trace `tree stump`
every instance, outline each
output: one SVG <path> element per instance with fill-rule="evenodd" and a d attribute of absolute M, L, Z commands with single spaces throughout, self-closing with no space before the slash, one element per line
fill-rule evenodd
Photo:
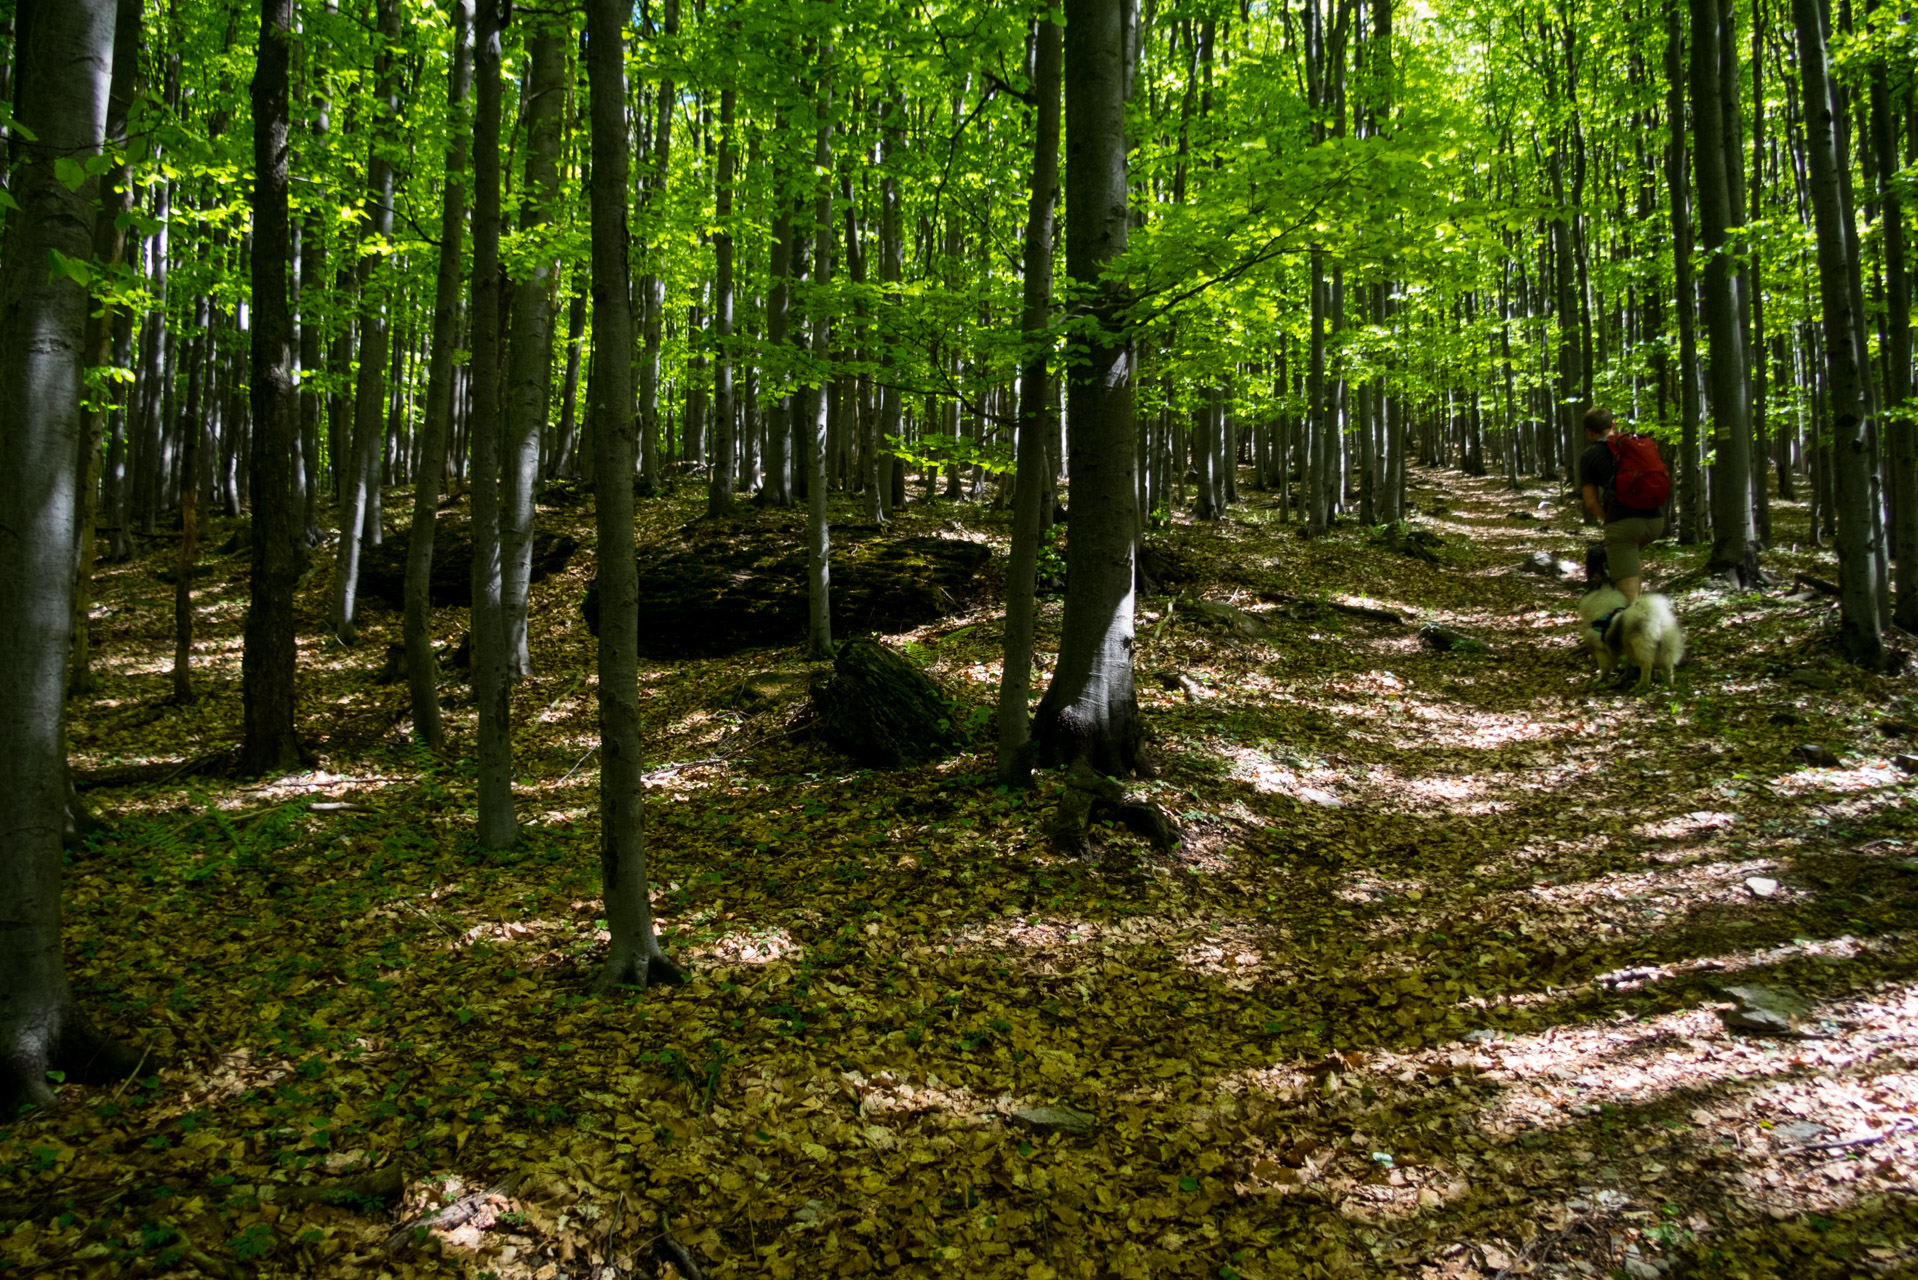
<path fill-rule="evenodd" d="M 954 724 L 951 708 L 935 684 L 906 658 L 870 639 L 851 640 L 840 647 L 831 677 L 815 686 L 814 697 L 821 732 L 831 744 L 867 766 L 890 769 L 922 764 L 954 753 L 961 738 Z"/>

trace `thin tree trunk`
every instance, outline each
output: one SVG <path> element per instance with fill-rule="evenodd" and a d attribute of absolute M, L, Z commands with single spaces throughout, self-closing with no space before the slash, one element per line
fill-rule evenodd
<path fill-rule="evenodd" d="M 1126 250 L 1129 227 L 1124 103 L 1131 56 L 1125 21 L 1126 0 L 1067 0 L 1064 40 L 1066 146 L 1070 162 L 1066 192 L 1068 273 L 1086 293 L 1087 333 L 1069 368 L 1067 423 L 1073 521 L 1068 547 L 1068 591 L 1059 661 L 1036 717 L 1033 735 L 1043 762 L 1085 765 L 1109 775 L 1149 774 L 1133 679 L 1136 504 L 1132 354 L 1121 325 L 1129 294 L 1106 270 Z"/>
<path fill-rule="evenodd" d="M 440 248 L 430 346 L 427 394 L 409 540 L 405 588 L 404 640 L 411 715 L 416 741 L 436 752 L 443 746 L 432 635 L 430 588 L 438 498 L 443 482 L 453 399 L 453 358 L 459 314 L 463 236 L 466 218 L 465 168 L 472 127 L 468 101 L 472 84 L 474 0 L 452 0 L 447 9 L 453 25 L 453 52 L 448 85 L 448 141 L 442 197 Z"/>
<path fill-rule="evenodd" d="M 385 290 L 375 287 L 374 278 L 380 255 L 368 252 L 361 258 L 358 274 L 360 297 L 360 345 L 351 450 L 341 501 L 339 544 L 332 615 L 334 631 L 343 644 L 352 645 L 357 638 L 355 619 L 360 552 L 370 505 L 368 487 L 377 484 L 378 451 L 384 427 L 383 377 L 388 356 L 389 321 Z M 376 59 L 378 116 L 368 173 L 368 212 L 365 240 L 382 243 L 391 238 L 394 221 L 395 172 L 385 139 L 398 127 L 400 68 L 396 54 L 400 32 L 399 0 L 377 0 L 376 9 L 382 45 Z"/>
<path fill-rule="evenodd" d="M 1035 124 L 1033 163 L 1024 244 L 1021 329 L 1025 348 L 1020 387 L 1014 520 L 1007 577 L 1007 605 L 998 714 L 998 774 L 1001 785 L 1022 788 L 1030 784 L 1030 697 L 1035 609 L 1035 579 L 1046 485 L 1041 473 L 1045 465 L 1044 435 L 1048 429 L 1047 365 L 1052 344 L 1050 322 L 1054 224 L 1058 187 L 1062 31 L 1056 22 L 1038 22 L 1032 90 Z"/>
<path fill-rule="evenodd" d="M 54 173 L 55 158 L 84 161 L 101 150 L 114 40 L 115 5 L 109 0 L 21 0 L 14 119 L 22 127 L 10 140 L 13 173 L 8 192 L 20 209 L 7 219 L 0 271 L 0 591 L 7 603 L 0 613 L 0 849 L 0 1114 L 11 1114 L 17 1102 L 50 1103 L 49 1069 L 64 1070 L 69 1079 L 95 1081 L 126 1073 L 131 1058 L 96 1032 L 75 1005 L 65 974 L 61 940 L 62 837 L 68 806 L 64 690 L 71 629 L 81 388 L 88 300 L 86 289 L 68 275 L 48 271 L 53 252 L 83 263 L 91 250 L 95 180 L 70 192 Z"/>
<path fill-rule="evenodd" d="M 732 229 L 737 89 L 729 84 L 721 90 L 715 205 L 715 248 L 716 276 L 714 306 L 714 397 L 715 413 L 707 514 L 718 517 L 731 510 L 735 486 L 737 442 L 732 342 L 734 319 L 734 240 Z"/>
<path fill-rule="evenodd" d="M 823 377 L 809 392 L 807 473 L 808 479 L 808 591 L 809 609 L 808 652 L 814 659 L 833 656 L 830 604 L 830 549 L 828 525 L 828 467 L 829 387 Z M 818 369 L 829 363 L 831 335 L 829 289 L 831 281 L 830 257 L 834 238 L 831 215 L 831 83 L 829 77 L 820 84 L 818 109 L 822 123 L 817 132 L 814 157 L 816 191 L 813 214 L 814 241 L 811 313 L 811 354 Z M 829 45 L 819 53 L 822 63 L 831 57 Z"/>
<path fill-rule="evenodd" d="M 250 598 L 243 652 L 243 772 L 258 776 L 292 767 L 301 759 L 296 735 L 294 594 L 300 570 L 296 542 L 300 517 L 294 482 L 297 434 L 289 264 L 291 259 L 289 148 L 293 0 L 262 0 L 258 54 L 252 88 L 254 181 L 251 274 L 252 293 L 250 379 L 252 445 L 250 457 L 252 506 Z"/>
<path fill-rule="evenodd" d="M 504 611 L 509 677 L 517 682 L 533 672 L 526 619 L 532 555 L 535 490 L 539 475 L 539 448 L 550 393 L 553 315 L 549 297 L 558 262 L 545 256 L 529 263 L 512 287 L 510 371 L 504 406 L 501 476 L 502 607 Z M 530 19 L 541 24 L 530 40 L 525 174 L 520 196 L 522 234 L 534 239 L 552 218 L 559 199 L 560 124 L 563 104 L 567 35 L 563 20 L 536 14 Z"/>
<path fill-rule="evenodd" d="M 472 590 L 472 681 L 478 716 L 478 840 L 483 849 L 509 849 L 517 840 L 512 789 L 512 748 L 509 710 L 508 639 L 503 602 L 500 532 L 499 451 L 501 429 L 500 358 L 501 268 L 499 260 L 500 219 L 501 37 L 508 0 L 482 0 L 478 7 L 473 233 L 471 468 L 471 502 L 473 537 Z M 617 424 L 604 418 L 594 423 L 597 431 L 611 431 Z M 614 479 L 630 491 L 630 469 Z M 627 348 L 608 343 L 604 350 L 616 354 Z M 612 357 L 601 364 L 623 367 L 624 361 Z M 617 416 L 629 419 L 625 399 Z"/>
<path fill-rule="evenodd" d="M 581 290 L 574 293 L 569 305 L 566 351 L 566 368 L 562 385 L 560 422 L 549 474 L 556 478 L 576 476 L 578 472 L 578 397 L 582 351 L 587 315 L 587 292 Z"/>
<path fill-rule="evenodd" d="M 1714 465 L 1712 476 L 1713 547 L 1709 565 L 1741 587 L 1761 582 L 1750 488 L 1751 425 L 1742 281 L 1728 243 L 1738 210 L 1727 155 L 1724 100 L 1736 90 L 1721 83 L 1722 44 L 1727 28 L 1718 0 L 1691 0 L 1692 32 L 1691 81 L 1701 245 L 1709 255 L 1703 281 L 1704 309 L 1710 343 Z"/>
<path fill-rule="evenodd" d="M 92 601 L 104 411 L 96 408 L 84 415 L 78 474 L 80 509 L 75 549 L 76 579 L 69 693 L 82 697 L 93 692 L 89 618 Z M 137 47 L 141 31 L 143 8 L 141 0 L 117 0 L 111 82 L 104 135 L 112 143 L 124 147 L 128 115 L 138 73 Z M 93 224 L 93 257 L 110 270 L 123 262 L 126 237 L 118 218 L 128 204 L 128 171 L 123 160 L 108 171 L 101 193 L 101 209 Z M 109 364 L 118 313 L 109 302 L 89 317 L 86 341 L 89 364 Z"/>
<path fill-rule="evenodd" d="M 642 258 L 648 267 L 640 282 L 643 345 L 640 359 L 638 413 L 640 422 L 639 471 L 653 493 L 659 492 L 658 464 L 660 449 L 659 384 L 664 304 L 664 281 L 659 266 L 656 222 L 670 173 L 673 116 L 677 99 L 677 87 L 670 77 L 664 77 L 657 87 L 654 111 L 655 134 L 645 156 L 648 168 L 641 182 L 640 205 Z M 664 0 L 662 35 L 668 43 L 678 35 L 680 0 Z"/>
<path fill-rule="evenodd" d="M 1902 189 L 1894 179 L 1901 169 L 1891 91 L 1883 59 L 1873 65 L 1870 89 L 1871 133 L 1879 188 L 1886 301 L 1884 327 L 1886 434 L 1888 438 L 1887 481 L 1892 498 L 1891 554 L 1897 570 L 1893 621 L 1907 632 L 1918 632 L 1918 424 L 1911 407 L 1913 347 L 1910 321 L 1912 280 L 1908 265 Z M 1917 112 L 1908 127 L 1918 128 Z"/>
<path fill-rule="evenodd" d="M 1881 599 L 1882 528 L 1873 501 L 1868 357 L 1859 339 L 1862 332 L 1857 306 L 1859 265 L 1847 233 L 1853 212 L 1840 175 L 1851 162 L 1839 132 L 1839 115 L 1828 73 L 1824 8 L 1820 0 L 1792 0 L 1798 41 L 1811 204 L 1816 228 L 1818 268 L 1832 424 L 1832 454 L 1837 514 L 1842 646 L 1853 661 L 1875 670 L 1884 659 Z"/>
<path fill-rule="evenodd" d="M 776 204 L 769 269 L 771 276 L 767 306 L 767 347 L 778 352 L 789 340 L 795 234 L 788 198 L 776 190 L 772 197 Z M 764 506 L 783 507 L 792 504 L 792 457 L 794 401 L 789 385 L 782 387 L 767 417 L 764 483 L 755 501 Z"/>
<path fill-rule="evenodd" d="M 684 977 L 661 950 L 654 928 L 647 885 L 637 664 L 638 590 L 633 529 L 634 446 L 630 363 L 622 358 L 597 362 L 592 380 L 599 560 L 600 621 L 597 668 L 601 742 L 600 793 L 601 855 L 604 907 L 611 937 L 606 962 L 593 983 L 596 992 Z M 631 7 L 620 0 L 587 0 L 587 71 L 591 95 L 591 186 L 592 288 L 596 346 L 616 354 L 630 351 L 633 342 L 628 269 L 626 125 L 623 26 Z"/>

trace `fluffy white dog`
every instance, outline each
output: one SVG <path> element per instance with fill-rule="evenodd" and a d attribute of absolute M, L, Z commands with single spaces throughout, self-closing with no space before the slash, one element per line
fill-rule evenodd
<path fill-rule="evenodd" d="M 1587 593 L 1580 601 L 1581 639 L 1597 660 L 1597 670 L 1591 682 L 1596 684 L 1612 673 L 1620 660 L 1628 658 L 1640 671 L 1635 691 L 1642 692 L 1650 686 L 1655 673 L 1662 672 L 1668 684 L 1672 682 L 1674 669 L 1684 655 L 1684 635 L 1666 596 L 1650 592 L 1628 605 L 1621 593 L 1607 583 Z"/>

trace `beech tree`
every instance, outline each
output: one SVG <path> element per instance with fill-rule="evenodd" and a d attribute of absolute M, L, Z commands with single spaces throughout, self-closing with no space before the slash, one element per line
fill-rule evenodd
<path fill-rule="evenodd" d="M 114 46 L 115 4 L 110 0 L 23 0 L 19 7 L 10 194 L 14 204 L 0 248 L 0 591 L 8 602 L 0 614 L 0 829 L 0 1115 L 19 1101 L 50 1102 L 48 1070 L 62 1070 L 74 1079 L 99 1080 L 126 1073 L 133 1059 L 92 1025 L 71 996 L 62 955 L 60 875 L 66 809 L 65 686 L 72 617 L 84 341 L 89 302 L 83 271 L 92 245 L 97 179 L 70 182 L 101 149 Z"/>
<path fill-rule="evenodd" d="M 593 985 L 598 992 L 681 978 L 681 971 L 661 950 L 654 927 L 647 880 L 637 662 L 639 615 L 633 525 L 634 438 L 630 365 L 622 358 L 603 361 L 593 384 L 596 446 L 596 519 L 599 543 L 598 703 L 600 727 L 600 803 L 602 888 L 610 939 L 609 953 Z M 627 131 L 624 23 L 628 9 L 616 0 L 587 0 L 587 57 L 591 118 L 591 221 L 593 317 L 604 350 L 622 353 L 630 349 L 632 333 L 627 212 Z"/>
<path fill-rule="evenodd" d="M 294 478 L 297 436 L 289 266 L 291 246 L 289 151 L 292 0 L 262 0 L 259 52 L 252 89 L 255 176 L 251 267 L 252 307 L 250 368 L 252 417 L 251 492 L 255 511 L 251 532 L 251 600 L 247 619 L 242 680 L 245 730 L 241 764 L 251 773 L 294 767 L 301 757 L 296 735 L 294 602 L 299 568 L 296 540 L 301 533 Z"/>
<path fill-rule="evenodd" d="M 1068 544 L 1068 589 L 1058 665 L 1037 710 L 1033 733 L 1042 763 L 1086 765 L 1111 776 L 1149 775 L 1133 673 L 1136 508 L 1132 349 L 1122 320 L 1130 299 L 1123 283 L 1108 273 L 1128 243 L 1125 93 L 1133 59 L 1126 19 L 1128 0 L 1071 0 L 1065 9 L 1064 48 L 1067 270 L 1079 319 L 1069 338 L 1067 366 L 1067 454 L 1073 494 L 1072 535 Z"/>

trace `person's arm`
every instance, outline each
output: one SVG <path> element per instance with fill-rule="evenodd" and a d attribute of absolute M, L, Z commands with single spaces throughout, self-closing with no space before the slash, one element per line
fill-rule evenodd
<path fill-rule="evenodd" d="M 1585 507 L 1592 517 L 1600 523 L 1604 522 L 1605 515 L 1601 490 L 1596 485 L 1586 484 L 1581 488 Z"/>

